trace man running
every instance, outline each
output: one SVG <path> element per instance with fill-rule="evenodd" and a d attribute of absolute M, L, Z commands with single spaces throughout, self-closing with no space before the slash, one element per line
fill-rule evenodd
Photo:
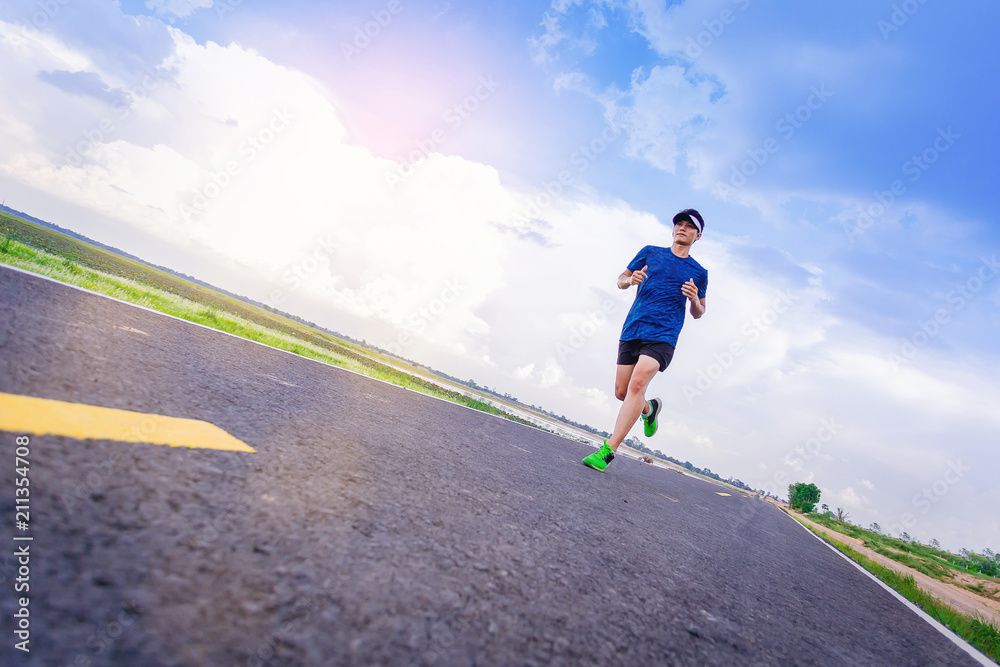
<path fill-rule="evenodd" d="M 597 470 L 604 470 L 613 459 L 618 448 L 640 416 L 644 423 L 644 433 L 649 438 L 657 431 L 657 416 L 662 406 L 660 399 L 645 400 L 645 390 L 656 373 L 664 371 L 671 361 L 679 334 L 684 323 L 686 302 L 690 301 L 690 313 L 696 320 L 704 314 L 708 271 L 690 256 L 691 245 L 701 237 L 704 227 L 702 216 L 694 209 L 686 209 L 673 216 L 673 242 L 671 247 L 645 246 L 617 279 L 618 288 L 625 289 L 637 284 L 638 291 L 624 324 L 619 345 L 615 386 L 615 396 L 623 402 L 611 438 L 604 441 L 602 448 L 582 460 L 584 464 Z"/>

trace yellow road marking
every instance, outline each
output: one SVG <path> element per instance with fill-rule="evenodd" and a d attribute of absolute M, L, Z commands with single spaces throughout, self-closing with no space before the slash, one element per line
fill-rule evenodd
<path fill-rule="evenodd" d="M 718 495 L 722 496 L 726 496 L 728 497 L 732 495 L 728 493 L 719 492 L 716 492 L 717 494 Z"/>
<path fill-rule="evenodd" d="M 215 425 L 204 421 L 149 414 L 31 397 L 0 393 L 0 430 L 11 432 L 25 432 L 37 435 L 53 435 L 84 439 L 102 439 L 184 447 L 255 453 L 253 449 Z"/>

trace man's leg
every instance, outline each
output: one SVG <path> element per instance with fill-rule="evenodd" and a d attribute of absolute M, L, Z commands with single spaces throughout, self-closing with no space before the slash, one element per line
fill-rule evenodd
<path fill-rule="evenodd" d="M 641 354 L 638 361 L 631 369 L 626 386 L 624 401 L 619 413 L 613 434 L 607 441 L 612 451 L 616 451 L 638 419 L 640 414 L 646 411 L 647 406 L 645 396 L 645 390 L 651 380 L 659 370 L 659 362 L 652 357 Z M 616 395 L 621 399 L 620 389 L 623 370 L 630 367 L 619 366 L 619 370 L 616 379 Z"/>
<path fill-rule="evenodd" d="M 655 373 L 659 371 L 659 362 L 654 358 L 641 354 L 634 365 L 617 365 L 615 394 L 618 399 L 624 401 L 617 420 L 614 434 L 604 444 L 598 451 L 584 458 L 582 462 L 586 465 L 602 472 L 612 460 L 617 449 L 641 414 L 649 411 L 649 406 L 644 397 L 645 390 Z"/>
<path fill-rule="evenodd" d="M 632 377 L 636 364 L 630 365 L 617 365 L 615 388 L 615 395 L 618 400 L 623 401 L 627 398 L 628 387 Z M 641 415 L 647 415 L 651 409 L 648 400 L 641 411 Z"/>
<path fill-rule="evenodd" d="M 636 364 L 630 365 L 618 365 L 616 370 L 615 391 L 616 398 L 621 401 L 625 400 L 627 396 L 628 386 L 634 369 Z"/>

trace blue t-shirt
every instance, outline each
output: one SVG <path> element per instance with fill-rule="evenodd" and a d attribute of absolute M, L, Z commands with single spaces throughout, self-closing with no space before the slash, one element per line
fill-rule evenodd
<path fill-rule="evenodd" d="M 706 298 L 708 272 L 692 257 L 682 258 L 675 255 L 670 248 L 646 245 L 626 267 L 633 272 L 648 266 L 646 270 L 647 277 L 638 287 L 634 302 L 625 321 L 621 335 L 623 341 L 640 339 L 650 341 L 667 342 L 675 346 L 685 318 L 686 307 L 688 300 L 681 291 L 681 286 L 689 280 L 693 280 L 698 289 L 698 298 Z"/>

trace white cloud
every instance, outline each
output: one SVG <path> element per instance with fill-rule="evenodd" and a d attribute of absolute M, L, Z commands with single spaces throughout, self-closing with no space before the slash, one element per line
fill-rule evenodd
<path fill-rule="evenodd" d="M 867 500 L 856 492 L 853 487 L 848 487 L 837 494 L 833 497 L 840 500 L 848 507 L 856 509 L 860 509 L 867 504 Z"/>
<path fill-rule="evenodd" d="M 550 358 L 546 360 L 545 366 L 542 372 L 541 381 L 542 388 L 550 388 L 558 386 L 562 381 L 566 374 L 564 369 L 553 359 Z"/>
<path fill-rule="evenodd" d="M 711 114 L 714 104 L 712 100 L 716 86 L 707 80 L 694 81 L 686 75 L 684 68 L 676 65 L 653 66 L 647 77 L 641 68 L 633 72 L 630 88 L 624 96 L 632 102 L 623 106 L 621 98 L 611 101 L 618 109 L 614 117 L 628 133 L 628 154 L 644 159 L 655 167 L 670 173 L 674 173 L 688 143 L 702 133 L 711 124 Z"/>
<path fill-rule="evenodd" d="M 558 61 L 560 48 L 583 47 L 588 54 L 592 52 L 596 43 L 590 35 L 573 35 L 564 31 L 562 23 L 564 18 L 577 7 L 584 4 L 584 0 L 553 0 L 549 9 L 542 18 L 543 34 L 529 39 L 535 62 L 539 64 L 546 64 Z M 589 16 L 589 23 L 591 27 L 599 29 L 602 25 L 603 17 L 600 13 L 592 11 Z"/>
<path fill-rule="evenodd" d="M 36 77 L 38 70 L 91 73 L 112 88 L 135 90 L 138 83 L 91 53 L 44 33 L 31 41 L 0 23 L 0 84 L 19 95 L 0 98 L 0 169 L 5 177 L 118 221 L 122 229 L 139 226 L 171 245 L 207 250 L 244 274 L 224 286 L 265 301 L 278 289 L 289 309 L 336 329 L 349 316 L 363 330 L 341 329 L 377 344 L 400 344 L 408 357 L 514 392 L 519 398 L 610 431 L 619 405 L 612 395 L 617 337 L 634 293 L 616 290 L 613 281 L 638 249 L 647 244 L 669 245 L 669 229 L 651 213 L 593 191 L 569 189 L 560 200 L 523 223 L 514 223 L 529 195 L 506 184 L 492 166 L 434 153 L 392 192 L 384 177 L 396 165 L 353 143 L 335 94 L 310 77 L 234 44 L 198 43 L 180 31 L 171 31 L 172 50 L 154 71 L 161 79 L 130 107 L 126 118 L 100 100 L 71 95 Z M 710 233 L 692 251 L 710 271 L 707 315 L 699 321 L 687 320 L 672 366 L 653 381 L 651 392 L 665 399 L 660 433 L 646 444 L 756 486 L 773 483 L 782 494 L 790 481 L 822 481 L 860 520 L 871 521 L 875 507 L 891 518 L 913 510 L 909 498 L 942 475 L 950 460 L 975 461 L 975 467 L 938 507 L 955 507 L 948 530 L 957 535 L 978 531 L 973 507 L 983 507 L 984 470 L 994 469 L 988 444 L 998 429 L 996 373 L 931 345 L 894 373 L 885 359 L 900 342 L 832 314 L 829 265 L 785 253 L 750 262 L 752 240 Z M 750 137 L 729 97 L 714 98 L 715 81 L 673 64 L 636 72 L 628 90 L 595 92 L 586 76 L 572 72 L 557 81 L 558 90 L 584 90 L 629 132 L 628 151 L 664 171 L 691 169 L 697 187 L 708 187 Z M 66 153 L 107 117 L 116 127 L 93 141 L 83 160 L 66 162 Z M 671 4 L 672 40 L 687 34 L 695 3 Z M 683 392 L 703 374 L 712 382 L 690 402 Z M 821 420 L 832 417 L 843 428 L 820 442 Z M 913 534 L 945 524 L 941 516 L 927 515 Z M 208 202 L 187 221 L 181 206 L 193 207 L 196 193 Z M 781 203 L 758 192 L 754 206 L 779 208 Z M 667 27 L 647 28 L 652 39 L 667 39 Z M 561 24 L 553 23 L 550 42 L 557 44 Z M 791 305 L 781 301 L 780 291 L 794 295 Z M 779 473 L 796 477 L 778 484 Z"/>
<path fill-rule="evenodd" d="M 412 336 L 458 349 L 468 338 L 486 334 L 490 325 L 474 314 L 477 304 L 502 284 L 508 243 L 493 222 L 514 212 L 515 198 L 501 186 L 496 170 L 455 157 L 432 155 L 393 193 L 386 187 L 385 175 L 396 166 L 346 142 L 345 130 L 326 91 L 308 76 L 273 64 L 257 54 L 237 46 L 199 45 L 181 31 L 172 30 L 176 49 L 161 68 L 174 73 L 170 81 L 156 84 L 112 131 L 93 132 L 77 164 L 60 164 L 62 158 L 32 145 L 8 155 L 0 170 L 18 181 L 144 229 L 174 243 L 198 244 L 272 279 L 285 295 L 297 291 L 359 316 L 376 318 L 389 326 L 407 326 Z M 339 242 L 323 268 L 292 286 L 280 283 L 283 273 L 310 253 L 317 237 L 334 235 Z M 106 74 L 68 47 L 7 55 L 22 67 L 59 53 L 99 75 Z M 68 116 L 75 104 L 85 127 L 92 122 L 91 100 L 62 99 Z M 4 111 L 24 125 L 34 123 L 8 106 Z M 110 108 L 103 112 L 118 121 Z"/>
<path fill-rule="evenodd" d="M 555 47 L 567 37 L 560 27 L 558 15 L 550 12 L 543 17 L 542 24 L 545 30 L 544 34 L 529 40 L 533 50 L 533 57 L 536 63 L 543 64 L 552 62 L 557 58 L 553 52 Z"/>
<path fill-rule="evenodd" d="M 535 367 L 534 363 L 530 363 L 522 367 L 516 368 L 513 372 L 513 376 L 520 381 L 530 380 L 533 376 Z"/>
<path fill-rule="evenodd" d="M 606 408 L 608 406 L 612 403 L 610 395 L 606 392 L 598 388 L 590 388 L 585 390 L 585 399 L 587 404 L 592 407 Z"/>
<path fill-rule="evenodd" d="M 711 54 L 711 46 L 735 20 L 729 23 L 724 23 L 715 28 L 716 35 L 708 31 L 705 22 L 717 21 L 721 10 L 729 10 L 736 19 L 749 5 L 749 0 L 711 0 L 696 2 L 681 2 L 668 5 L 654 0 L 636 0 L 628 4 L 634 21 L 639 31 L 657 52 L 666 57 L 682 55 L 699 58 L 707 51 Z M 703 31 L 707 33 L 699 43 L 698 37 Z"/>
<path fill-rule="evenodd" d="M 706 78 L 692 78 L 683 67 L 676 65 L 654 65 L 647 75 L 642 66 L 632 71 L 628 90 L 622 91 L 613 85 L 602 91 L 596 90 L 596 83 L 588 76 L 578 71 L 564 72 L 553 79 L 554 92 L 573 91 L 591 98 L 603 106 L 605 117 L 613 127 L 624 132 L 626 139 L 624 154 L 644 161 L 656 168 L 672 174 L 676 172 L 679 164 L 685 165 L 691 162 L 689 155 L 698 155 L 699 139 L 712 132 L 717 108 L 721 103 L 718 86 Z M 694 162 L 696 170 L 700 163 Z"/>

